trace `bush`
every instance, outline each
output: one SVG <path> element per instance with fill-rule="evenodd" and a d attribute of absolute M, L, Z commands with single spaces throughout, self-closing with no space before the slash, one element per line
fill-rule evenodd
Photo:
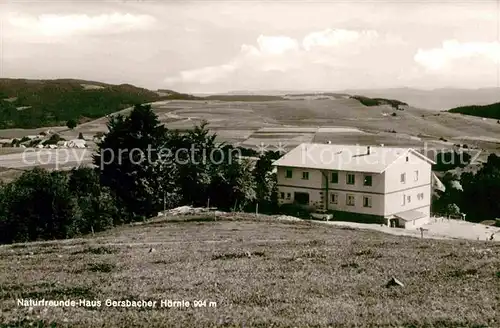
<path fill-rule="evenodd" d="M 24 172 L 16 181 L 2 187 L 0 209 L 0 243 L 21 242 L 42 239 L 57 239 L 73 237 L 79 233 L 79 226 L 81 218 L 81 213 L 76 201 L 68 189 L 67 178 L 63 172 L 50 172 L 40 169 Z"/>
<path fill-rule="evenodd" d="M 71 119 L 67 121 L 66 126 L 70 129 L 74 129 L 77 125 L 77 124 L 76 120 L 72 119 Z"/>
<path fill-rule="evenodd" d="M 70 238 L 80 234 L 103 230 L 118 222 L 119 213 L 116 207 L 115 199 L 107 189 L 100 186 L 98 175 L 92 168 L 75 169 L 70 172 L 50 172 L 37 168 L 22 174 L 16 181 L 0 186 L 0 243 L 22 242 L 38 240 Z"/>
<path fill-rule="evenodd" d="M 58 143 L 60 141 L 64 141 L 65 139 L 59 136 L 61 135 L 57 134 L 52 134 L 49 139 L 46 140 L 41 144 L 46 145 L 54 145 Z"/>

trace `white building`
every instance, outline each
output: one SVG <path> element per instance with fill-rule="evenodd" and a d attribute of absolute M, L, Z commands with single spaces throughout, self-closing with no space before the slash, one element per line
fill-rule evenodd
<path fill-rule="evenodd" d="M 305 143 L 298 146 L 273 163 L 277 168 L 278 196 L 281 204 L 293 203 L 334 213 L 334 218 L 364 221 L 408 228 L 416 228 L 428 222 L 430 215 L 431 193 L 431 166 L 433 161 L 411 148 L 399 148 Z"/>
<path fill-rule="evenodd" d="M 82 139 L 72 139 L 74 140 L 70 140 L 67 144 L 67 147 L 72 148 L 86 148 L 86 141 Z"/>

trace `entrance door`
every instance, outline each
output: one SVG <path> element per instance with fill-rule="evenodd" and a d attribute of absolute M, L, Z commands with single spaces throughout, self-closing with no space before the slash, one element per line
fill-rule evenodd
<path fill-rule="evenodd" d="M 295 202 L 301 205 L 309 205 L 309 193 L 301 192 L 295 192 L 294 194 L 294 198 Z"/>

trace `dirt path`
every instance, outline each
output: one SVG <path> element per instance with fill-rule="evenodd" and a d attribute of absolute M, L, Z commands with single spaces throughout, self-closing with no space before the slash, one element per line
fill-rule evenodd
<path fill-rule="evenodd" d="M 494 237 L 493 241 L 500 241 L 500 228 L 465 221 L 442 219 L 444 218 L 432 218 L 430 223 L 423 226 L 423 228 L 428 230 L 424 232 L 424 238 L 437 239 L 460 239 L 489 241 L 492 234 Z M 318 221 L 325 224 L 348 227 L 360 229 L 365 229 L 374 230 L 394 235 L 407 236 L 411 236 L 421 238 L 421 231 L 416 229 L 415 230 L 395 228 L 391 228 L 384 225 L 370 224 L 350 222 L 332 221 L 325 222 L 323 221 Z"/>

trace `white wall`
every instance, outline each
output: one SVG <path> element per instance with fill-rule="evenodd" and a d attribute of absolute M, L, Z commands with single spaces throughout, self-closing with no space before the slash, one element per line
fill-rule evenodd
<path fill-rule="evenodd" d="M 385 179 L 384 174 L 366 173 L 342 171 L 324 171 L 328 178 L 328 183 L 329 189 L 333 189 L 355 191 L 361 191 L 384 193 L 384 183 Z M 278 167 L 277 174 L 278 184 L 283 185 L 320 188 L 325 188 L 326 184 L 325 178 L 321 171 L 316 169 L 294 168 Z M 372 175 L 372 186 L 364 186 L 363 184 L 365 175 Z M 355 174 L 355 184 L 351 185 L 347 184 L 347 174 Z M 338 183 L 331 183 L 331 172 L 338 172 Z M 292 169 L 292 178 L 286 178 L 286 169 Z M 309 172 L 309 180 L 302 179 L 302 172 Z"/>
<path fill-rule="evenodd" d="M 325 171 L 327 177 L 318 169 L 292 168 L 292 178 L 286 178 L 286 167 L 278 167 L 277 172 L 279 197 L 283 191 L 285 194 L 285 199 L 280 199 L 280 203 L 293 203 L 294 192 L 309 192 L 310 205 L 318 207 L 328 200 L 328 209 L 356 213 L 388 216 L 410 210 L 417 210 L 430 216 L 431 190 L 431 165 L 411 152 L 406 156 L 402 156 L 390 165 L 384 173 L 380 174 L 367 173 L 372 176 L 372 186 L 364 186 L 364 173 L 358 172 L 338 171 L 338 183 L 331 183 L 331 171 Z M 353 194 L 355 198 L 355 206 L 348 206 L 346 202 L 347 194 Z M 363 207 L 363 196 L 371 197 L 371 208 Z M 356 182 L 352 185 L 347 184 L 347 174 L 354 174 Z M 330 193 L 336 193 L 338 197 L 337 204 L 330 203 Z M 309 180 L 302 179 L 302 172 L 309 172 Z M 405 184 L 400 181 L 401 173 L 406 173 Z M 328 194 L 326 194 L 326 179 L 328 179 Z M 290 199 L 286 199 L 286 193 L 291 193 Z M 415 179 L 415 171 L 418 171 L 418 179 Z M 423 194 L 423 198 L 419 199 L 418 194 Z M 323 202 L 321 192 L 325 198 Z M 403 202 L 403 195 L 406 200 Z"/>
<path fill-rule="evenodd" d="M 406 156 L 402 156 L 394 162 L 386 169 L 384 177 L 385 177 L 385 192 L 389 193 L 400 190 L 412 188 L 424 185 L 430 185 L 431 181 L 431 164 L 423 160 L 412 153 L 410 153 Z M 406 179 L 405 183 L 401 183 L 401 174 L 406 172 Z M 418 171 L 418 180 L 415 180 L 415 171 Z M 406 157 L 408 157 L 408 162 L 406 161 Z"/>
<path fill-rule="evenodd" d="M 417 229 L 428 223 L 429 223 L 430 219 L 429 216 L 427 216 L 425 217 L 410 221 L 404 221 L 400 219 L 399 222 L 400 225 L 409 230 L 413 229 Z"/>
<path fill-rule="evenodd" d="M 338 195 L 337 204 L 330 203 L 331 200 L 330 195 L 328 197 L 328 209 L 348 212 L 366 214 L 377 215 L 384 216 L 384 196 L 380 194 L 370 194 L 358 192 L 338 191 L 330 190 L 328 194 L 336 193 Z M 351 206 L 347 205 L 347 197 L 348 193 L 354 195 L 355 201 L 355 205 Z M 365 196 L 371 197 L 371 203 L 372 207 L 364 207 L 363 198 Z"/>
<path fill-rule="evenodd" d="M 292 168 L 278 167 L 277 171 L 278 181 L 278 197 L 281 204 L 293 202 L 294 194 L 296 191 L 309 193 L 310 201 L 310 205 L 320 208 L 322 203 L 323 205 L 327 199 L 329 210 L 336 210 L 357 213 L 377 215 L 384 215 L 384 203 L 382 194 L 384 190 L 384 175 L 368 173 L 366 174 L 372 176 L 372 186 L 364 186 L 364 180 L 365 174 L 358 172 L 336 171 L 325 171 L 326 178 L 320 170 L 314 169 Z M 347 194 L 351 194 L 355 196 L 355 206 L 351 206 L 347 205 Z M 363 196 L 371 197 L 371 201 L 372 207 L 363 207 Z M 347 184 L 347 174 L 355 174 L 355 181 L 354 185 Z M 338 172 L 338 183 L 331 183 L 331 172 Z M 335 193 L 339 196 L 336 204 L 331 203 L 330 194 Z M 286 178 L 286 169 L 292 169 L 292 178 Z M 302 172 L 309 172 L 309 180 L 302 179 Z M 328 179 L 328 195 L 326 192 L 326 179 Z M 285 199 L 281 199 L 281 192 L 285 193 Z M 321 192 L 326 199 L 322 201 Z M 290 194 L 290 199 L 286 199 L 289 192 Z"/>
<path fill-rule="evenodd" d="M 428 216 L 430 215 L 431 193 L 431 164 L 412 153 L 408 153 L 406 156 L 402 156 L 390 165 L 385 172 L 385 191 L 386 193 L 384 211 L 385 216 L 388 216 L 410 210 L 417 210 L 424 213 Z M 405 182 L 401 183 L 401 174 L 405 172 Z M 424 195 L 422 199 L 417 198 L 419 193 Z M 415 171 L 419 172 L 417 179 Z M 410 195 L 410 200 L 407 199 Z"/>
<path fill-rule="evenodd" d="M 318 188 L 322 188 L 323 178 L 322 173 L 318 170 L 310 169 L 294 168 L 278 167 L 277 174 L 278 184 L 288 186 L 307 187 Z M 292 178 L 286 178 L 286 170 L 291 168 L 292 172 Z M 307 180 L 302 179 L 302 172 L 309 172 L 309 179 Z"/>
<path fill-rule="evenodd" d="M 403 190 L 391 193 L 386 194 L 384 201 L 384 216 L 388 216 L 399 213 L 411 210 L 428 211 L 423 208 L 430 207 L 431 199 L 430 190 L 430 186 L 423 186 L 410 189 Z M 418 195 L 419 193 L 423 194 L 423 198 L 419 200 Z"/>
<path fill-rule="evenodd" d="M 328 182 L 329 189 L 334 189 L 346 191 L 351 191 L 379 193 L 384 193 L 384 177 L 382 174 L 368 173 L 355 172 L 343 171 L 330 171 L 326 174 L 328 174 L 329 184 Z M 372 176 L 372 186 L 364 186 L 364 178 L 366 174 Z M 347 184 L 347 174 L 354 174 L 355 178 L 355 182 L 353 185 Z M 338 172 L 338 183 L 331 183 L 330 181 L 332 172 Z"/>

